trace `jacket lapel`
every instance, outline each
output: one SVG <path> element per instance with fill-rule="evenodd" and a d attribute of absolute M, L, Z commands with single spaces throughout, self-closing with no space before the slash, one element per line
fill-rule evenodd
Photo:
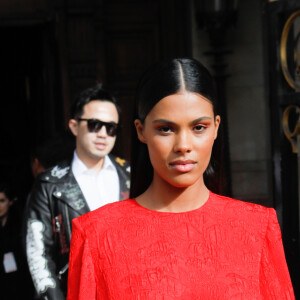
<path fill-rule="evenodd" d="M 125 160 L 118 157 L 112 156 L 114 155 L 109 155 L 110 158 L 117 170 L 118 176 L 119 176 L 120 190 L 119 200 L 124 200 L 129 198 L 130 180 L 130 167 L 128 163 Z"/>
<path fill-rule="evenodd" d="M 53 191 L 53 196 L 61 201 L 65 203 L 74 210 L 80 215 L 84 214 L 90 211 L 90 209 L 80 188 L 72 172 L 71 168 L 69 168 L 66 175 L 62 175 L 66 177 L 61 183 L 57 183 L 55 191 Z M 129 199 L 130 177 L 130 167 L 128 163 L 124 160 L 118 157 L 112 155 L 108 155 L 115 166 L 119 177 L 120 189 L 119 200 Z"/>
<path fill-rule="evenodd" d="M 53 196 L 60 200 L 64 202 L 73 209 L 80 215 L 84 214 L 90 211 L 90 210 L 83 194 L 71 170 L 71 168 L 66 176 L 66 180 L 62 183 L 64 184 L 57 186 L 57 189 L 53 192 Z"/>

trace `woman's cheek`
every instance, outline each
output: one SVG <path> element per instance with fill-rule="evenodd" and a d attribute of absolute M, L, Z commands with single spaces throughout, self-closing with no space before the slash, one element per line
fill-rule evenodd
<path fill-rule="evenodd" d="M 213 135 L 208 135 L 204 137 L 203 138 L 198 140 L 198 143 L 197 143 L 199 147 L 203 148 L 207 148 L 208 149 L 212 148 L 213 145 L 215 140 Z"/>
<path fill-rule="evenodd" d="M 171 141 L 171 139 L 167 137 L 158 137 L 154 138 L 150 145 L 150 151 L 152 148 L 154 153 L 155 152 L 158 154 L 164 155 L 166 153 L 170 151 L 171 151 L 172 146 Z"/>
<path fill-rule="evenodd" d="M 153 139 L 150 144 L 148 142 L 148 150 L 151 163 L 154 168 L 155 169 L 159 168 L 159 169 L 164 165 L 165 165 L 170 153 L 170 143 L 166 142 L 166 140 L 159 139 L 157 138 L 158 139 Z"/>

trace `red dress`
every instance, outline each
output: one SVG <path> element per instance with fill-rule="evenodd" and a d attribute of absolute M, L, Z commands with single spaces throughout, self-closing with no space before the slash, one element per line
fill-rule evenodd
<path fill-rule="evenodd" d="M 182 213 L 172 213 L 152 211 L 142 207 L 133 199 L 107 205 L 73 220 L 68 288 L 68 300 L 127 300 L 167 300 L 180 299 L 184 300 L 205 299 L 211 300 L 220 299 L 247 299 L 251 300 L 264 299 L 295 299 L 285 259 L 279 226 L 277 220 L 275 210 L 257 205 L 235 200 L 211 193 L 208 201 L 199 209 Z"/>

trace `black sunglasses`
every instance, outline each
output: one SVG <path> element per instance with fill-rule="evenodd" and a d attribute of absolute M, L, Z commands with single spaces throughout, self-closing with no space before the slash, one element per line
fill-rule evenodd
<path fill-rule="evenodd" d="M 118 124 L 117 124 L 113 122 L 107 122 L 101 121 L 97 119 L 86 119 L 78 118 L 78 121 L 87 121 L 87 127 L 89 132 L 96 132 L 100 131 L 103 126 L 105 126 L 107 134 L 112 137 L 116 136 L 118 129 Z"/>

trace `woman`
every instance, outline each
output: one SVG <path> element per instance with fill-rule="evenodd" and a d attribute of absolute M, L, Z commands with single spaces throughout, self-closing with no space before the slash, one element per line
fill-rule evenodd
<path fill-rule="evenodd" d="M 0 268 L 0 300 L 7 300 L 32 299 L 33 292 L 31 279 L 30 279 L 25 256 L 21 247 L 21 215 L 16 208 L 14 202 L 15 198 L 12 191 L 11 187 L 8 183 L 2 182 L 0 184 L 0 261 L 1 259 Z"/>
<path fill-rule="evenodd" d="M 293 291 L 284 255 L 279 228 L 275 210 L 216 195 L 207 188 L 204 181 L 204 174 L 208 168 L 213 145 L 218 133 L 220 117 L 216 112 L 213 81 L 207 70 L 198 62 L 192 59 L 175 59 L 158 63 L 148 69 L 139 82 L 136 95 L 136 118 L 134 122 L 138 140 L 133 141 L 131 199 L 108 205 L 74 220 L 71 247 L 68 299 L 243 299 L 294 299 Z"/>

